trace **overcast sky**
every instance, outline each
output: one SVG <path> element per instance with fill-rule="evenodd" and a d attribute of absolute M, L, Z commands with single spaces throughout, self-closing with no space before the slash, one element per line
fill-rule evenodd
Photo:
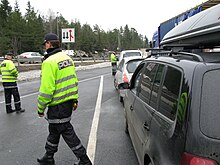
<path fill-rule="evenodd" d="M 63 17 L 69 21 L 78 19 L 81 24 L 88 23 L 92 28 L 96 23 L 102 29 L 106 31 L 108 30 L 112 30 L 115 28 L 120 28 L 120 26 L 124 27 L 126 24 L 131 28 L 135 28 L 139 34 L 146 35 L 150 41 L 153 34 L 156 30 L 160 23 L 165 21 L 202 3 L 208 0 L 30 0 L 31 6 L 42 15 L 47 15 L 49 8 L 56 13 L 58 12 L 62 14 Z M 19 5 L 22 12 L 25 12 L 27 5 L 28 0 L 17 0 Z M 14 8 L 15 0 L 9 0 L 11 6 Z"/>

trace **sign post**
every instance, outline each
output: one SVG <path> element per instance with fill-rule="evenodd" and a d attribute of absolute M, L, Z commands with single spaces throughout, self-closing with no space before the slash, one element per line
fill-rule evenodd
<path fill-rule="evenodd" d="M 69 43 L 75 43 L 75 29 L 73 28 L 65 28 L 63 29 L 62 30 L 62 43 L 68 43 L 68 55 L 69 55 L 70 44 Z"/>
<path fill-rule="evenodd" d="M 62 43 L 74 43 L 75 41 L 75 29 L 73 28 L 64 28 L 66 29 L 62 29 Z"/>

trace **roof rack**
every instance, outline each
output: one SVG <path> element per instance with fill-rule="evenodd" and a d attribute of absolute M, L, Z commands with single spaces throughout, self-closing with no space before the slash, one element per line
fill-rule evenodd
<path fill-rule="evenodd" d="M 193 57 L 193 60 L 201 62 L 204 62 L 204 60 L 200 55 L 192 53 L 184 52 L 177 52 L 171 51 L 170 54 L 170 56 L 174 55 L 178 55 L 176 54 L 181 55 L 192 57 Z"/>
<path fill-rule="evenodd" d="M 192 53 L 186 52 L 182 52 L 182 49 L 173 49 L 169 50 L 161 49 L 147 49 L 146 51 L 150 52 L 150 55 L 147 57 L 156 56 L 154 57 L 162 56 L 166 56 L 164 55 L 172 57 L 177 56 L 181 56 L 182 54 L 182 57 L 186 56 L 191 57 L 193 57 L 191 58 L 195 61 L 204 62 L 204 60 L 200 55 Z M 175 48 L 177 48 L 176 46 Z"/>

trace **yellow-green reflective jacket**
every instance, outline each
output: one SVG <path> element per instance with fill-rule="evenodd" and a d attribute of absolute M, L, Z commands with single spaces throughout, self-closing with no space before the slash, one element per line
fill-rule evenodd
<path fill-rule="evenodd" d="M 2 82 L 15 82 L 17 81 L 18 73 L 18 72 L 14 64 L 11 60 L 4 60 L 1 64 L 1 70 L 2 78 Z"/>
<path fill-rule="evenodd" d="M 184 120 L 185 120 L 187 107 L 188 97 L 186 92 L 185 92 L 181 94 L 179 103 L 178 107 L 177 118 L 179 123 L 182 124 L 183 124 Z"/>
<path fill-rule="evenodd" d="M 117 58 L 116 57 L 112 52 L 111 57 L 111 63 L 116 63 L 117 62 Z"/>
<path fill-rule="evenodd" d="M 74 99 L 78 99 L 78 80 L 76 75 L 74 63 L 72 59 L 67 55 L 61 52 L 59 52 L 49 57 L 42 63 L 42 67 L 41 84 L 38 97 L 38 112 L 43 113 L 47 106 L 53 106 L 64 102 L 68 100 Z"/>

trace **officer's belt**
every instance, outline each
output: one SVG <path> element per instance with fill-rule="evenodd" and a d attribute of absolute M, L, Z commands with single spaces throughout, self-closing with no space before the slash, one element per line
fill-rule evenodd
<path fill-rule="evenodd" d="M 47 120 L 49 124 L 56 124 L 69 122 L 71 119 L 71 115 L 70 117 L 61 119 L 47 119 L 46 117 L 46 121 Z"/>
<path fill-rule="evenodd" d="M 4 86 L 5 89 L 17 88 L 17 86 Z"/>

